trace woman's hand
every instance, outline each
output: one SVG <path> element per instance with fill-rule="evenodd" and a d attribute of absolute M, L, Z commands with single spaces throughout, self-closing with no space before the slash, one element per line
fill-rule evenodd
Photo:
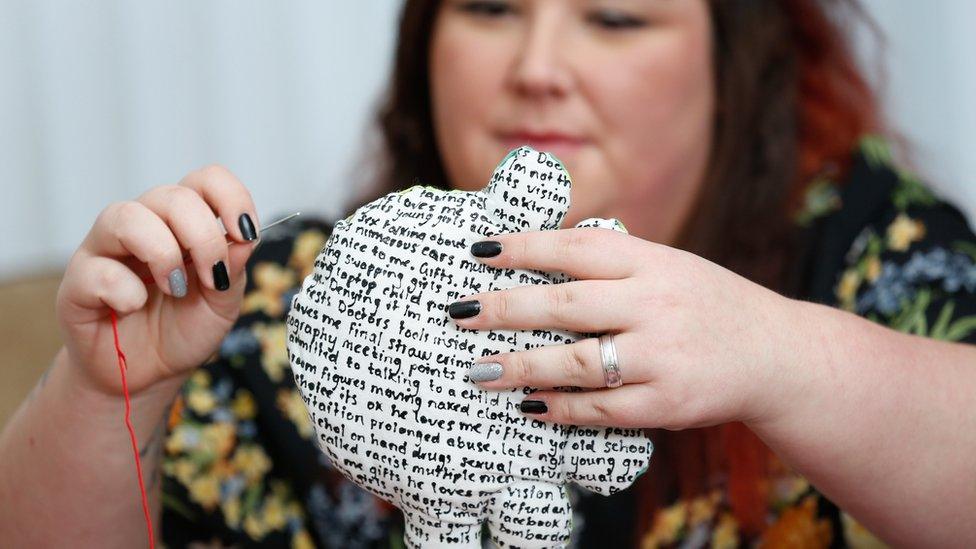
<path fill-rule="evenodd" d="M 570 424 L 679 429 L 712 425 L 730 421 L 751 421 L 770 413 L 776 399 L 783 397 L 778 378 L 784 376 L 781 359 L 773 353 L 783 347 L 776 335 L 787 332 L 792 302 L 696 255 L 602 228 L 577 228 L 563 230 L 507 234 L 493 237 L 502 247 L 478 243 L 473 249 L 476 255 L 498 254 L 481 260 L 494 267 L 564 272 L 577 280 L 561 284 L 529 286 L 472 295 L 448 307 L 459 327 L 474 329 L 561 329 L 585 333 L 613 333 L 623 385 L 614 389 L 606 388 L 598 339 L 590 337 L 568 345 L 555 345 L 479 358 L 476 363 L 497 363 L 502 366 L 473 366 L 472 379 L 499 378 L 478 383 L 485 389 L 530 387 L 542 389 L 525 398 L 521 409 L 543 420 Z M 545 390 L 565 386 L 578 386 L 594 390 L 574 393 Z M 466 301 L 479 301 L 477 305 L 458 305 Z"/>
<path fill-rule="evenodd" d="M 112 396 L 122 394 L 109 310 L 118 311 L 120 341 L 127 358 L 129 391 L 136 394 L 166 379 L 179 378 L 204 362 L 216 349 L 237 318 L 245 284 L 244 266 L 255 245 L 257 232 L 255 208 L 247 188 L 225 168 L 213 166 L 189 174 L 177 185 L 154 187 L 134 201 L 114 203 L 101 212 L 85 239 L 71 258 L 57 295 L 57 314 L 63 334 L 68 361 L 78 380 Z M 218 215 L 228 230 L 226 236 L 217 219 Z M 183 259 L 185 249 L 193 263 Z"/>

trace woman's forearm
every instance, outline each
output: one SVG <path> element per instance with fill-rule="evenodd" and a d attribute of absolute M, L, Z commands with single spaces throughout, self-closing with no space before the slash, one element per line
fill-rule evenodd
<path fill-rule="evenodd" d="M 786 330 L 786 346 L 791 356 L 784 357 L 780 372 L 781 386 L 786 390 L 769 398 L 777 403 L 766 415 L 749 426 L 790 466 L 811 481 L 818 489 L 865 526 L 889 542 L 907 545 L 976 546 L 976 435 L 976 347 L 942 342 L 899 333 L 845 312 L 818 305 L 796 303 L 795 323 Z"/>
<path fill-rule="evenodd" d="M 0 537 L 12 546 L 76 546 L 131 547 L 145 545 L 147 537 L 131 443 L 124 422 L 124 400 L 90 390 L 76 380 L 64 350 L 57 355 L 49 371 L 11 419 L 0 436 L 0 510 Z M 161 383 L 132 401 L 132 421 L 139 443 L 144 477 L 155 522 L 159 514 L 159 467 L 167 410 L 183 380 L 175 379 Z"/>

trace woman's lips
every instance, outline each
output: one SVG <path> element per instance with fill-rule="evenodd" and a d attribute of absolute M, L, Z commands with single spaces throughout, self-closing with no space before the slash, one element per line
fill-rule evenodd
<path fill-rule="evenodd" d="M 564 160 L 573 155 L 589 141 L 583 138 L 566 134 L 555 133 L 514 132 L 500 135 L 500 139 L 507 149 L 511 150 L 526 145 L 540 151 L 550 152 L 560 159 Z"/>

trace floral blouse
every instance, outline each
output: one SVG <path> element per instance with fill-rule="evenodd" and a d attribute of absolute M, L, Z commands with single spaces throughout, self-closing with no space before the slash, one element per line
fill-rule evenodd
<path fill-rule="evenodd" d="M 248 265 L 248 284 L 240 318 L 215 355 L 188 380 L 170 412 L 163 462 L 162 541 L 167 547 L 402 547 L 403 522 L 399 510 L 362 490 L 339 474 L 314 444 L 312 424 L 293 382 L 286 350 L 285 319 L 291 300 L 330 234 L 327 222 L 304 219 L 269 229 Z M 806 239 L 804 298 L 840 307 L 898 330 L 939 339 L 976 343 L 976 239 L 962 215 L 937 197 L 913 175 L 894 166 L 884 141 L 873 137 L 862 140 L 845 186 L 824 179 L 813 184 L 797 222 Z M 675 502 L 652 517 L 650 530 L 640 538 L 600 517 L 634 514 L 633 494 L 629 490 L 608 498 L 575 491 L 573 546 L 724 547 L 761 544 L 801 547 L 882 546 L 870 533 L 816 491 L 803 478 L 783 468 L 783 474 L 771 480 L 767 528 L 759 539 L 743 539 L 723 490 Z"/>

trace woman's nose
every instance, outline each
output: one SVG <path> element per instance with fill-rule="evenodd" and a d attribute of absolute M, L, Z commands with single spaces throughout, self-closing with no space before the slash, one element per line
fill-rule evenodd
<path fill-rule="evenodd" d="M 565 95 L 571 88 L 572 80 L 569 68 L 564 61 L 567 54 L 560 31 L 560 21 L 553 15 L 538 14 L 530 18 L 525 27 L 512 69 L 511 80 L 514 89 L 518 94 L 533 98 L 559 97 Z"/>

